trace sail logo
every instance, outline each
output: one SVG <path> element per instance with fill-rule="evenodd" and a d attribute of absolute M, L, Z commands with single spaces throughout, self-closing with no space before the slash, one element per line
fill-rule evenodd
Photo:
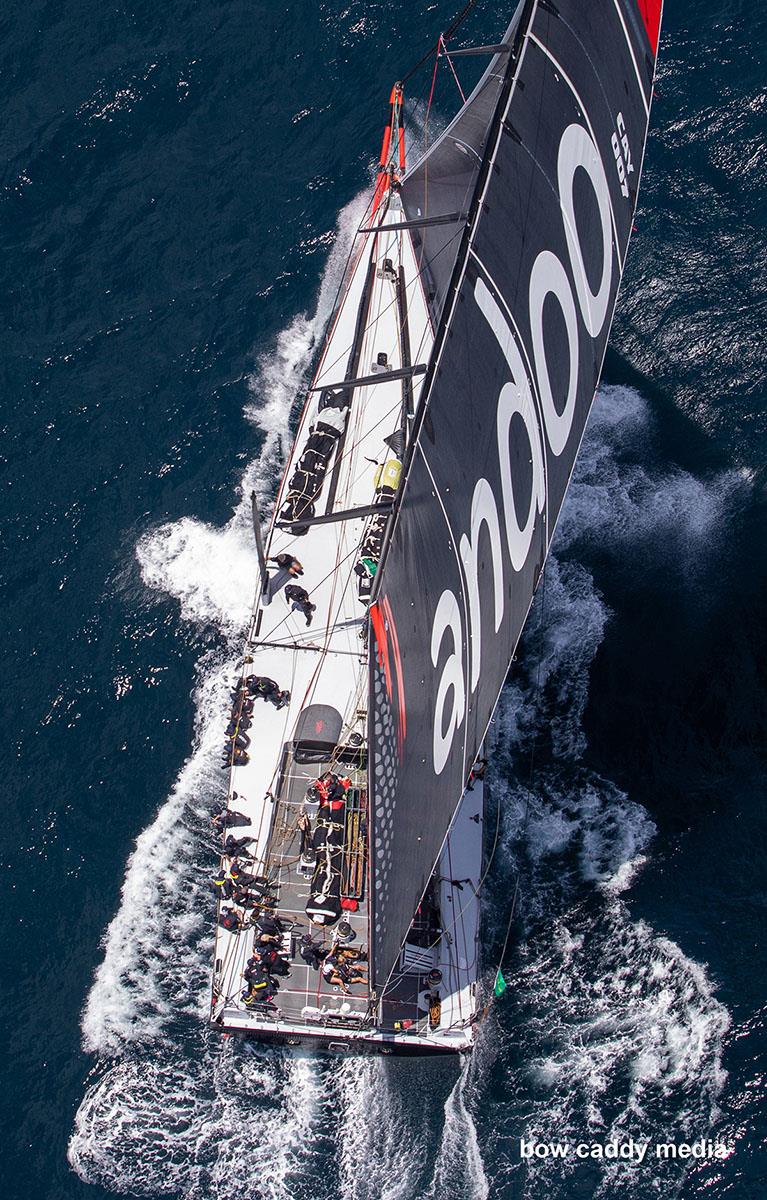
<path fill-rule="evenodd" d="M 634 172 L 634 168 L 631 156 L 629 141 L 622 112 L 619 112 L 616 119 L 617 132 L 613 132 L 611 140 L 621 192 L 625 198 L 629 199 L 628 175 Z"/>
<path fill-rule="evenodd" d="M 509 318 L 480 274 L 474 283 L 473 298 L 501 352 L 510 377 L 500 388 L 496 413 L 497 466 L 502 514 L 492 485 L 484 475 L 475 482 L 468 518 L 468 530 L 458 539 L 458 554 L 465 589 L 469 634 L 467 642 L 468 683 L 465 676 L 463 619 L 459 602 L 451 588 L 443 590 L 434 613 L 430 643 L 431 662 L 436 670 L 447 646 L 436 693 L 433 732 L 433 763 L 439 776 L 448 762 L 456 733 L 461 728 L 480 678 L 483 636 L 480 583 L 480 536 L 489 538 L 492 574 L 491 607 L 495 634 L 501 629 L 505 606 L 506 562 L 515 576 L 526 568 L 542 517 L 547 520 L 548 498 L 547 462 L 570 450 L 576 412 L 582 336 L 598 339 L 607 322 L 614 290 L 614 216 L 604 164 L 586 127 L 572 122 L 562 132 L 557 153 L 557 190 L 569 270 L 554 251 L 542 248 L 532 263 L 527 290 L 530 343 L 526 348 L 529 370 Z M 589 274 L 575 213 L 575 179 L 583 171 L 596 201 L 599 255 Z M 557 328 L 565 334 L 567 370 L 564 396 L 555 397 L 550 368 L 552 323 L 544 324 L 544 307 L 555 304 L 560 312 Z M 529 445 L 529 493 L 522 499 L 512 471 L 512 439 L 522 428 Z M 565 348 L 558 342 L 557 354 Z"/>

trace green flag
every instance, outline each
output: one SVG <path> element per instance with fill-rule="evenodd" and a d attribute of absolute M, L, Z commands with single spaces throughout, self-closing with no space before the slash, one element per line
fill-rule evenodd
<path fill-rule="evenodd" d="M 497 997 L 501 996 L 507 988 L 507 983 L 499 967 L 497 973 L 494 988 L 494 995 Z"/>

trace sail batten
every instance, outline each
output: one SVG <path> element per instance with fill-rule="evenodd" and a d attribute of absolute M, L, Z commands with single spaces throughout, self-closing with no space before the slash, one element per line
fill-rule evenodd
<path fill-rule="evenodd" d="M 646 135 L 654 66 L 654 45 L 636 0 L 557 0 L 556 7 L 531 0 L 520 7 L 505 37 L 513 52 L 498 57 L 446 134 L 403 185 L 403 206 L 409 219 L 437 175 L 435 203 L 443 210 L 465 207 L 470 189 L 469 222 L 453 262 L 432 273 L 430 303 L 438 328 L 416 425 L 416 435 L 378 583 L 370 688 L 371 743 L 373 960 L 376 986 L 382 986 L 394 965 L 487 729 L 535 592 L 565 495 L 600 373 L 632 223 Z M 462 127 L 473 125 L 481 163 L 454 176 Z M 413 234 L 430 260 L 445 227 L 426 228 Z"/>

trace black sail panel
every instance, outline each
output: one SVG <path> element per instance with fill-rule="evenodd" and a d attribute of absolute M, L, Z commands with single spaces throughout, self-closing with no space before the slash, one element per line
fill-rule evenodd
<path fill-rule="evenodd" d="M 391 971 L 439 853 L 505 679 L 543 567 L 598 382 L 633 219 L 647 128 L 660 12 L 659 0 L 593 0 L 529 3 L 490 125 L 467 233 L 462 242 L 436 341 L 400 501 L 372 612 L 374 644 L 371 656 L 372 940 L 374 983 L 381 988 Z"/>
<path fill-rule="evenodd" d="M 509 68 L 508 52 L 500 52 L 493 57 L 486 70 L 458 114 L 402 182 L 401 195 L 407 220 L 414 220 L 456 213 L 459 219 L 444 224 L 420 227 L 412 233 L 417 260 L 424 274 L 424 285 L 433 322 L 436 326 L 441 314 L 460 246 L 462 233 L 485 151 L 492 121 Z M 520 3 L 500 44 L 511 47 L 525 3 Z"/>

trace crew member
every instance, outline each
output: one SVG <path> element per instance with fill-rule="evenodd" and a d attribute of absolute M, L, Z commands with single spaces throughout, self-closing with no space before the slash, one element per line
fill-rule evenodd
<path fill-rule="evenodd" d="M 218 923 L 224 929 L 231 932 L 238 932 L 241 927 L 241 919 L 236 911 L 232 908 L 226 908 L 221 910 Z"/>
<path fill-rule="evenodd" d="M 261 934 L 276 938 L 281 938 L 283 931 L 283 923 L 280 918 L 268 913 L 262 913 L 256 917 L 253 923 L 257 931 Z"/>
<path fill-rule="evenodd" d="M 266 976 L 271 991 L 279 990 L 279 983 L 271 977 L 270 973 L 258 954 L 254 954 L 249 960 L 243 973 L 243 978 L 252 985 L 256 982 L 263 980 Z"/>
<path fill-rule="evenodd" d="M 271 975 L 288 976 L 290 973 L 290 964 L 286 959 L 282 958 L 276 949 L 272 946 L 257 946 L 257 952 L 260 962 Z"/>
<path fill-rule="evenodd" d="M 245 907 L 274 905 L 278 902 L 276 896 L 268 894 L 266 890 L 268 886 L 259 882 L 253 885 L 243 884 L 238 880 L 232 895 L 233 902 Z"/>
<path fill-rule="evenodd" d="M 347 791 L 351 786 L 351 779 L 334 777 L 334 781 L 328 791 L 327 803 L 332 811 L 337 811 L 345 807 Z"/>
<path fill-rule="evenodd" d="M 231 766 L 243 766 L 249 763 L 249 755 L 245 749 L 237 745 L 231 746 L 231 743 L 224 747 L 224 757 L 221 764 L 223 769 L 227 769 Z"/>
<path fill-rule="evenodd" d="M 248 864 L 244 864 L 237 858 L 232 858 L 229 870 L 229 875 L 238 886 L 247 888 L 263 896 L 272 885 L 266 877 L 252 875 L 245 870 L 245 866 L 253 866 L 253 859 L 249 860 Z"/>
<path fill-rule="evenodd" d="M 249 715 L 244 713 L 232 716 L 226 728 L 225 732 L 227 737 L 231 737 L 235 735 L 239 732 L 244 733 L 250 728 L 252 723 Z"/>
<path fill-rule="evenodd" d="M 243 974 L 248 986 L 241 994 L 241 998 L 246 1006 L 251 1007 L 255 1006 L 274 1007 L 272 1001 L 276 988 L 267 971 L 259 961 L 251 958 Z"/>
<path fill-rule="evenodd" d="M 361 966 L 348 966 L 339 960 L 338 956 L 328 955 L 323 964 L 322 971 L 324 977 L 331 986 L 340 987 L 344 992 L 348 992 L 350 988 L 358 984 L 367 982 L 366 968 Z"/>
<path fill-rule="evenodd" d="M 228 872 L 229 871 L 223 868 L 213 877 L 213 887 L 220 889 L 222 896 L 227 900 L 233 900 L 235 889 L 235 884 Z"/>
<path fill-rule="evenodd" d="M 231 714 L 233 718 L 240 714 L 244 714 L 249 716 L 252 712 L 253 702 L 252 698 L 247 691 L 247 684 L 246 680 L 241 678 L 238 682 L 237 687 L 231 692 Z"/>
<path fill-rule="evenodd" d="M 288 571 L 291 576 L 298 577 L 303 575 L 303 568 L 301 563 L 289 553 L 283 553 L 276 556 L 270 556 L 266 561 L 273 562 L 283 570 Z"/>
<path fill-rule="evenodd" d="M 331 789 L 337 780 L 338 776 L 329 771 L 319 777 L 310 787 L 307 792 L 307 798 L 312 802 L 317 802 L 321 805 L 327 803 Z"/>
<path fill-rule="evenodd" d="M 250 694 L 271 703 L 278 709 L 283 707 L 290 701 L 290 692 L 286 690 L 281 690 L 275 681 L 267 677 L 250 676 L 247 681 Z"/>
<path fill-rule="evenodd" d="M 257 889 L 263 886 L 258 878 L 244 872 L 240 863 L 236 858 L 223 857 L 220 872 L 213 879 L 214 886 L 219 887 L 225 899 L 230 900 L 234 897 L 235 889 L 239 892 L 243 889 L 254 887 Z"/>
<path fill-rule="evenodd" d="M 302 564 L 290 554 L 285 553 L 267 560 L 277 564 L 278 570 L 273 574 L 267 577 L 262 595 L 262 604 L 270 605 L 275 595 L 293 579 L 303 574 Z"/>
<path fill-rule="evenodd" d="M 287 602 L 291 604 L 291 611 L 297 611 L 306 617 L 306 626 L 310 626 L 317 606 L 310 601 L 308 592 L 303 587 L 291 584 L 285 588 L 285 597 Z"/>
<path fill-rule="evenodd" d="M 223 854 L 231 856 L 236 856 L 245 850 L 245 847 L 250 843 L 256 839 L 248 836 L 236 838 L 230 833 L 226 838 L 223 845 Z"/>
<path fill-rule="evenodd" d="M 470 791 L 474 789 L 475 782 L 484 780 L 488 762 L 487 758 L 480 758 L 476 760 L 470 773 L 467 788 Z"/>
<path fill-rule="evenodd" d="M 341 946 L 334 944 L 332 951 L 332 955 L 338 962 L 347 966 L 354 962 L 361 963 L 367 962 L 367 952 L 363 949 L 356 948 L 348 946 Z"/>
<path fill-rule="evenodd" d="M 267 948 L 282 947 L 282 936 L 264 933 L 257 933 L 254 942 L 254 947 L 259 953 Z"/>
<path fill-rule="evenodd" d="M 313 939 L 311 933 L 302 935 L 299 951 L 301 957 L 313 970 L 318 970 L 322 963 L 329 953 L 327 948 L 322 948 L 320 944 Z"/>
<path fill-rule="evenodd" d="M 211 820 L 216 832 L 223 834 L 226 829 L 231 827 L 246 826 L 253 824 L 251 819 L 244 814 L 237 811 L 225 808 L 221 805 L 217 805 L 213 812 Z M 237 798 L 235 793 L 233 798 Z"/>

